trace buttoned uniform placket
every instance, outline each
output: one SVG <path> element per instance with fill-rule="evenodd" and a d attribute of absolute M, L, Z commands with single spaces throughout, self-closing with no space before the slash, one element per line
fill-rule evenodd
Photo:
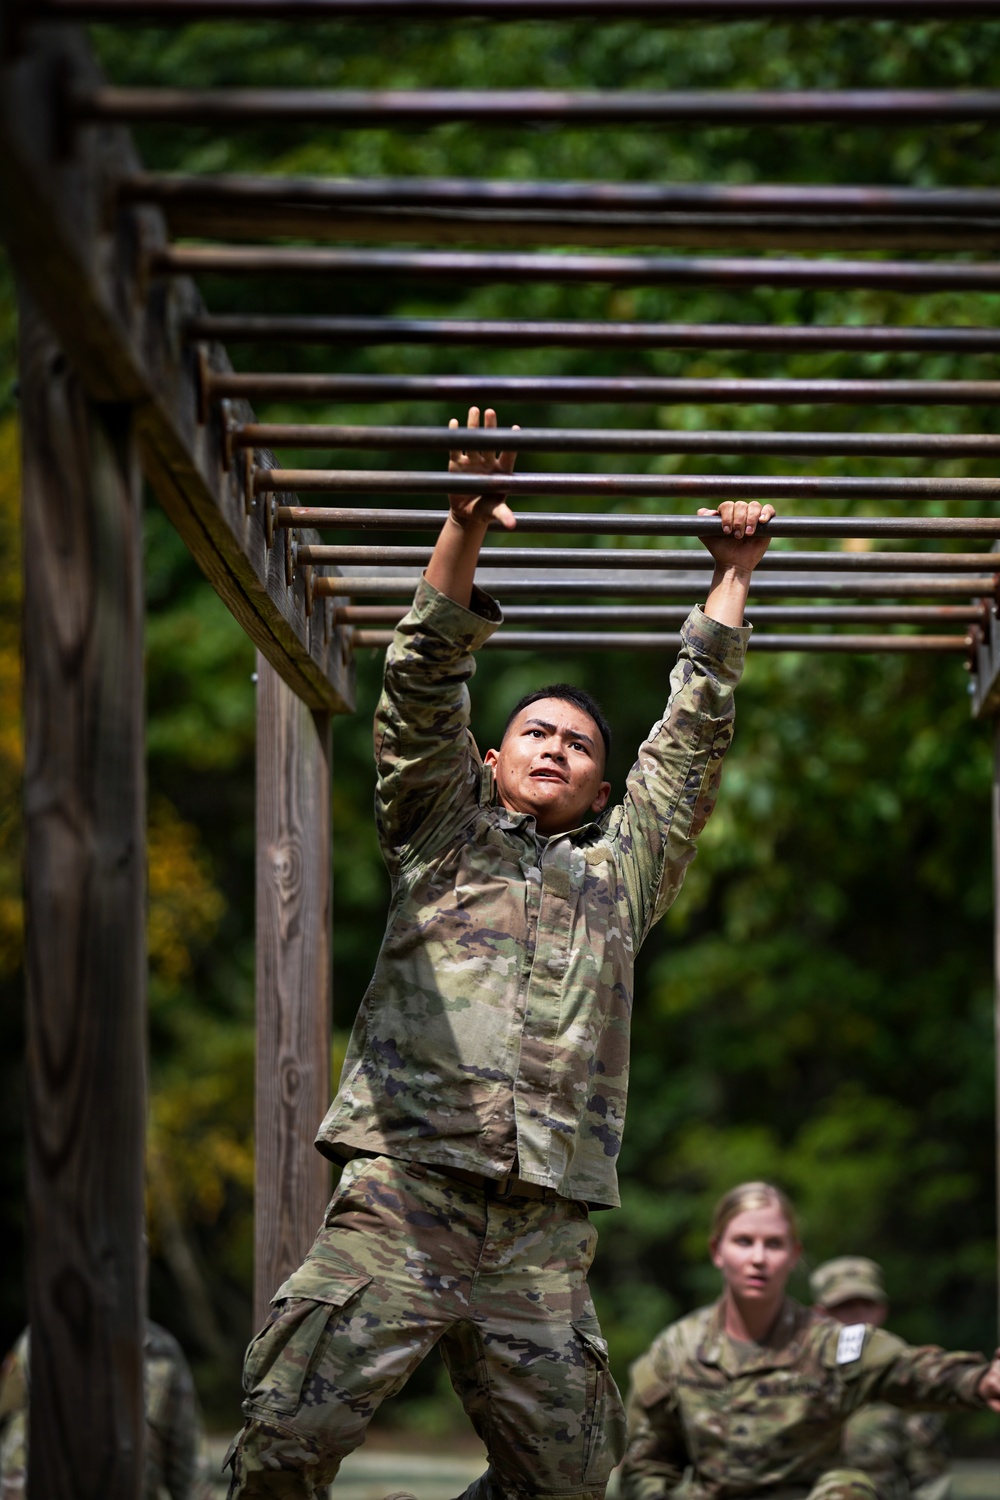
<path fill-rule="evenodd" d="M 818 1373 L 814 1391 L 803 1392 L 798 1374 L 804 1348 L 798 1337 L 777 1347 L 765 1345 L 738 1353 L 734 1346 L 716 1330 L 700 1348 L 697 1358 L 703 1367 L 723 1372 L 728 1380 L 714 1401 L 709 1394 L 702 1396 L 711 1415 L 701 1426 L 701 1439 L 707 1446 L 704 1461 L 712 1468 L 721 1461 L 725 1479 L 731 1483 L 743 1480 L 749 1485 L 789 1483 L 782 1473 L 761 1475 L 760 1458 L 773 1427 L 773 1402 L 779 1402 L 787 1422 L 790 1400 L 801 1408 L 800 1415 L 806 1427 L 816 1427 L 813 1439 L 816 1472 L 832 1459 L 836 1444 L 833 1437 L 823 1437 L 822 1416 L 811 1409 L 822 1390 L 822 1378 Z M 782 1376 L 795 1374 L 801 1388 L 793 1394 L 780 1392 Z M 770 1377 L 775 1389 L 769 1400 L 759 1386 Z M 784 1325 L 792 1318 L 788 1303 L 780 1314 Z M 809 1487 L 803 1483 L 802 1494 Z"/>
<path fill-rule="evenodd" d="M 556 1053 L 566 1010 L 565 993 L 576 910 L 584 884 L 587 862 L 572 840 L 574 831 L 546 837 L 534 834 L 539 864 L 525 874 L 530 916 L 524 994 L 514 1092 L 514 1109 L 520 1174 L 530 1179 L 534 1176 L 564 1175 L 567 1166 L 575 1122 L 563 1119 L 553 1097 L 555 1076 L 559 1066 Z"/>

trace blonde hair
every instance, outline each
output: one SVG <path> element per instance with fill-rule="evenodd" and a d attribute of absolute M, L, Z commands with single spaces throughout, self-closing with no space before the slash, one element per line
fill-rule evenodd
<path fill-rule="evenodd" d="M 718 1243 L 732 1219 L 744 1212 L 773 1206 L 777 1206 L 785 1219 L 793 1239 L 798 1242 L 800 1236 L 797 1215 L 789 1197 L 779 1188 L 765 1181 L 751 1181 L 732 1188 L 717 1201 L 713 1212 L 708 1243 L 713 1247 Z"/>

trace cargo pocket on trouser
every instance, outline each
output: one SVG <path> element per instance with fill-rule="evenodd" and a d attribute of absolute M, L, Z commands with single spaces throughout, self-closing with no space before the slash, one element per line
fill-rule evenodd
<path fill-rule="evenodd" d="M 244 1409 L 250 1417 L 293 1417 L 305 1401 L 314 1406 L 323 1405 L 323 1392 L 309 1390 L 318 1375 L 332 1337 L 341 1320 L 341 1313 L 373 1279 L 347 1268 L 317 1267 L 308 1261 L 282 1285 L 273 1303 L 269 1321 L 248 1347 L 244 1365 L 243 1384 L 247 1399 Z"/>
<path fill-rule="evenodd" d="M 584 1464 L 584 1484 L 604 1485 L 625 1453 L 627 1433 L 624 1407 L 616 1384 L 611 1374 L 608 1361 L 608 1347 L 595 1320 L 575 1321 L 573 1327 L 582 1344 L 586 1370 L 586 1438 Z"/>

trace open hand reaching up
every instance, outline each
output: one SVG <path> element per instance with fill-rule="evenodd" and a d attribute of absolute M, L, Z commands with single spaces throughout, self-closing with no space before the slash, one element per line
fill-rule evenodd
<path fill-rule="evenodd" d="M 449 498 L 451 518 L 463 528 L 471 523 L 486 527 L 495 517 L 507 530 L 516 527 L 516 519 L 501 491 L 482 495 L 466 494 L 451 494 Z M 448 473 L 481 475 L 512 474 L 516 459 L 516 452 L 492 452 L 488 450 L 457 451 L 450 452 Z M 469 409 L 467 423 L 469 428 L 479 427 L 480 409 L 474 406 Z M 486 408 L 483 425 L 487 428 L 497 427 L 496 412 L 491 408 Z M 457 428 L 459 424 L 457 418 L 451 418 L 449 428 Z"/>

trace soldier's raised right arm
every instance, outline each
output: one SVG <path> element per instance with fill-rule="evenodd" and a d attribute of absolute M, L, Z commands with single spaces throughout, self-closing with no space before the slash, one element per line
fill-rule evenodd
<path fill-rule="evenodd" d="M 516 523 L 501 494 L 470 494 L 450 495 L 450 509 L 409 613 L 398 627 L 386 658 L 383 689 L 375 719 L 375 752 L 378 771 L 377 820 L 381 844 L 390 866 L 408 849 L 426 854 L 428 842 L 446 839 L 476 790 L 480 767 L 471 743 L 467 683 L 474 671 L 473 655 L 502 618 L 494 602 L 474 587 L 474 574 L 485 533 L 495 517 L 508 527 Z M 450 472 L 475 475 L 510 474 L 516 455 L 473 450 L 451 454 Z M 469 409 L 468 426 L 479 426 L 479 408 Z M 485 426 L 496 426 L 496 412 L 487 410 Z"/>

